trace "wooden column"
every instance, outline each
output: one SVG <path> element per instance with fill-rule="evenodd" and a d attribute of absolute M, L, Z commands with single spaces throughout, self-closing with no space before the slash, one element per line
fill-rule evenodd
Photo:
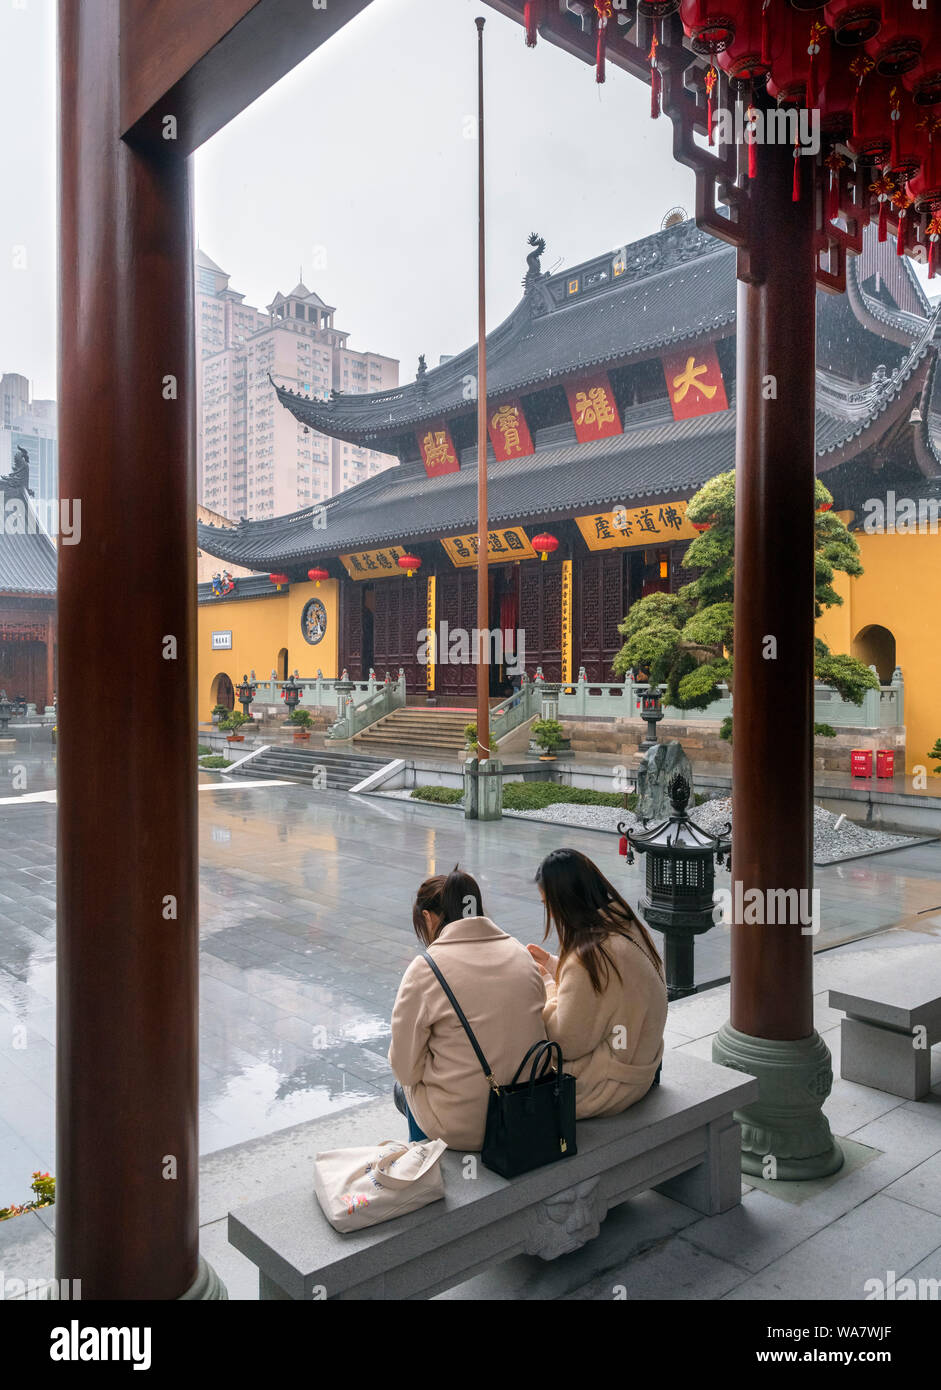
<path fill-rule="evenodd" d="M 793 156 L 787 147 L 761 147 L 759 177 L 751 193 L 755 200 L 751 264 L 761 283 L 738 285 L 733 794 L 733 878 L 747 889 L 808 889 L 812 884 L 813 635 L 814 546 L 815 280 L 812 200 L 807 189 L 801 202 L 792 202 Z M 812 938 L 798 924 L 772 927 L 735 923 L 732 934 L 731 1023 L 743 1033 L 769 1039 L 797 1039 L 812 1031 Z"/>
<path fill-rule="evenodd" d="M 197 838 L 196 832 L 194 386 L 192 258 L 187 164 L 171 141 L 154 158 L 120 140 L 119 0 L 60 0 L 60 284 L 59 393 L 61 493 L 82 503 L 82 543 L 59 548 L 60 694 L 58 833 L 57 1275 L 82 1281 L 82 1299 L 173 1299 L 184 1295 L 197 1278 Z"/>

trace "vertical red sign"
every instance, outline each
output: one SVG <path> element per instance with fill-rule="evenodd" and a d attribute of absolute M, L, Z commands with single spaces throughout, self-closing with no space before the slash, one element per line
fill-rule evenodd
<path fill-rule="evenodd" d="M 689 347 L 662 359 L 668 392 L 674 419 L 683 420 L 729 409 L 723 378 L 715 347 L 711 343 Z"/>
<path fill-rule="evenodd" d="M 606 372 L 586 380 L 566 385 L 566 391 L 577 439 L 581 443 L 616 435 L 622 433 L 622 426 L 613 391 Z"/>
<path fill-rule="evenodd" d="M 446 424 L 442 423 L 418 435 L 418 441 L 424 466 L 428 476 L 433 477 L 448 473 L 459 471 L 460 463 L 450 432 Z"/>

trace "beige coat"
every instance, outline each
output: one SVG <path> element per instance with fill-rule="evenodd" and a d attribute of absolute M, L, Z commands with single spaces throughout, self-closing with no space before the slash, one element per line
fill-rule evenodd
<path fill-rule="evenodd" d="M 478 1059 L 442 987 L 426 961 L 418 955 L 403 975 L 392 1014 L 389 1059 L 393 1072 L 405 1089 L 408 1105 L 418 1125 L 429 1138 L 443 1138 L 450 1148 L 474 1152 L 482 1147 L 490 1091 Z M 442 929 L 429 951 L 462 1008 L 500 1085 L 510 1081 L 531 1044 L 546 1038 L 542 1017 L 546 996 L 539 971 L 526 949 L 484 916 L 454 920 Z"/>
<path fill-rule="evenodd" d="M 640 940 L 614 935 L 605 938 L 604 947 L 618 968 L 621 980 L 611 970 L 603 993 L 595 994 L 587 971 L 575 956 L 569 956 L 560 969 L 558 981 L 546 978 L 544 1019 L 548 1037 L 562 1046 L 566 1071 L 576 1077 L 576 1118 L 620 1113 L 641 1098 L 651 1086 L 663 1053 L 663 1036 L 667 1012 L 666 986 Z M 556 959 L 551 960 L 550 969 L 556 970 Z"/>

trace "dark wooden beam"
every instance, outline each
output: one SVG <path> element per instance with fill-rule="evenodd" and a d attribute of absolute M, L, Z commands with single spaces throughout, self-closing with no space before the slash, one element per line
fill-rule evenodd
<path fill-rule="evenodd" d="M 123 135 L 148 144 L 165 143 L 164 118 L 174 117 L 178 152 L 190 154 L 362 11 L 372 0 L 329 0 L 323 8 L 315 8 L 311 0 L 218 0 L 195 4 L 188 0 L 121 0 L 121 65 L 120 128 Z"/>

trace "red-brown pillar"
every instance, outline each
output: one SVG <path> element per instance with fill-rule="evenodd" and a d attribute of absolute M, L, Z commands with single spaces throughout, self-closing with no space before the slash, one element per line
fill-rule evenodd
<path fill-rule="evenodd" d="M 188 172 L 171 141 L 158 157 L 137 152 L 119 138 L 119 0 L 60 0 L 60 328 L 59 349 L 60 472 L 62 496 L 82 501 L 82 541 L 59 549 L 60 701 L 58 831 L 57 1277 L 81 1280 L 84 1300 L 224 1296 L 197 1257 L 197 873 L 195 668 L 194 352 L 192 326 L 192 259 Z"/>
<path fill-rule="evenodd" d="M 832 1084 L 829 1053 L 813 1029 L 813 744 L 815 313 L 814 207 L 807 177 L 801 201 L 793 202 L 793 155 L 785 145 L 760 148 L 758 178 L 752 188 L 750 267 L 755 283 L 740 283 L 738 296 L 732 885 L 735 910 L 732 932 L 731 1019 L 716 1039 L 715 1058 L 754 1073 L 762 1086 L 759 1102 L 742 1114 L 744 1170 L 780 1178 L 817 1177 L 843 1162 L 820 1107 Z"/>

